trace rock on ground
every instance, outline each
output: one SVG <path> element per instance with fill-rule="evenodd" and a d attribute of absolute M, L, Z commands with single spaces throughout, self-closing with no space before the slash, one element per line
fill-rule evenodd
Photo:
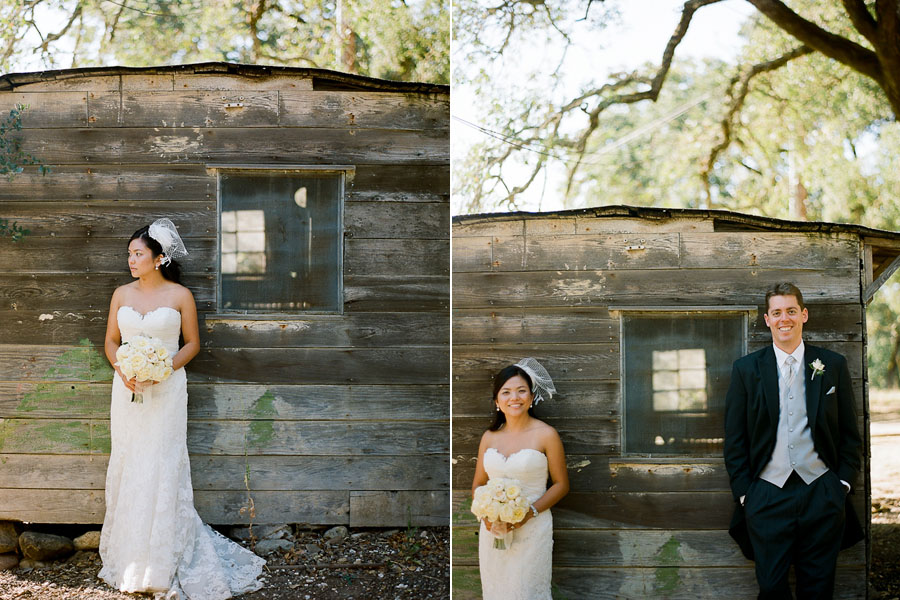
<path fill-rule="evenodd" d="M 16 550 L 18 543 L 18 534 L 13 523 L 6 521 L 2 521 L 0 524 L 0 554 L 4 553 L 13 552 Z"/>
<path fill-rule="evenodd" d="M 68 538 L 61 536 L 31 531 L 25 531 L 19 537 L 19 545 L 25 558 L 38 561 L 50 560 L 57 558 L 68 556 L 74 552 L 74 546 L 72 541 Z"/>
<path fill-rule="evenodd" d="M 95 550 L 99 548 L 101 532 L 99 531 L 89 531 L 77 537 L 73 540 L 73 543 L 75 550 Z"/>
<path fill-rule="evenodd" d="M 18 554 L 13 553 L 8 554 L 0 554 L 0 571 L 12 569 L 16 568 L 19 564 Z"/>

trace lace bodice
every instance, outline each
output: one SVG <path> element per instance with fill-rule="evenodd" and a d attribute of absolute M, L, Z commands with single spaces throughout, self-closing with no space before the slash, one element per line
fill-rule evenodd
<path fill-rule="evenodd" d="M 117 319 L 123 344 L 136 335 L 144 335 L 160 339 L 172 356 L 177 352 L 181 327 L 181 313 L 173 308 L 165 306 L 159 307 L 143 315 L 132 307 L 127 305 L 119 308 L 117 312 Z"/>
<path fill-rule="evenodd" d="M 517 479 L 521 484 L 526 496 L 530 502 L 534 502 L 546 492 L 548 475 L 548 463 L 546 455 L 537 450 L 525 448 L 506 457 L 495 448 L 488 448 L 484 456 L 484 466 L 489 478 L 507 477 Z"/>

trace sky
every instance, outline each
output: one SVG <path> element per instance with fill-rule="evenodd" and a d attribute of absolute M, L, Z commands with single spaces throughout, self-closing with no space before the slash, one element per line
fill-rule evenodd
<path fill-rule="evenodd" d="M 621 23 L 602 32 L 602 45 L 597 33 L 588 29 L 587 24 L 575 33 L 576 47 L 569 50 L 566 58 L 570 73 L 574 74 L 564 85 L 570 89 L 578 89 L 585 79 L 576 74 L 588 74 L 593 81 L 602 81 L 606 74 L 630 70 L 646 62 L 659 63 L 664 49 L 681 15 L 684 0 L 634 0 L 622 3 Z M 739 27 L 756 10 L 744 0 L 728 0 L 699 9 L 695 14 L 687 34 L 676 50 L 676 58 L 718 57 L 726 60 L 736 55 L 740 48 Z M 454 81 L 450 113 L 455 117 L 451 122 L 451 160 L 457 161 L 466 156 L 472 144 L 482 141 L 485 135 L 462 122 L 485 124 L 485 104 L 476 96 L 473 87 Z M 561 168 L 549 173 L 546 185 L 533 185 L 519 199 L 520 209 L 550 211 L 565 208 L 552 192 L 562 180 Z M 533 57 L 516 56 L 517 60 L 503 65 L 502 75 L 513 81 L 525 74 L 537 60 L 544 60 L 555 63 L 554 49 L 535 46 Z M 452 214 L 460 214 L 464 211 L 462 199 L 455 196 L 451 202 Z M 459 47 L 454 47 L 453 61 L 459 59 Z"/>

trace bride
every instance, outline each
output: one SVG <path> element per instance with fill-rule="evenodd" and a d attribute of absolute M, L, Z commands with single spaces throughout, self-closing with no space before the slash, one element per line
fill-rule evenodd
<path fill-rule="evenodd" d="M 219 600 L 263 587 L 257 580 L 265 561 L 204 525 L 194 507 L 186 441 L 187 399 L 185 365 L 200 352 L 197 310 L 191 292 L 179 283 L 180 269 L 173 259 L 188 255 L 172 221 L 160 219 L 134 233 L 128 243 L 128 264 L 135 281 L 117 288 L 112 296 L 105 342 L 105 354 L 115 369 L 110 412 L 111 452 L 106 481 L 106 510 L 101 536 L 100 552 L 103 566 L 98 576 L 120 591 L 153 593 L 156 597 Z M 115 362 L 119 345 L 140 334 L 160 339 L 173 357 L 173 374 L 161 382 L 140 382 L 127 379 Z M 142 403 L 133 401 L 135 391 L 143 395 Z M 184 343 L 179 350 L 179 335 L 183 335 Z"/>
<path fill-rule="evenodd" d="M 483 600 L 551 600 L 552 519 L 549 509 L 568 493 L 569 485 L 564 450 L 559 435 L 553 427 L 535 418 L 532 406 L 556 392 L 548 372 L 534 358 L 525 358 L 518 363 L 504 368 L 495 376 L 493 390 L 494 420 L 481 439 L 472 489 L 473 497 L 476 488 L 487 483 L 490 478 L 511 478 L 519 481 L 531 507 L 523 521 L 511 526 L 511 544 L 504 550 L 494 548 L 493 534 L 501 535 L 504 527 L 486 519 L 482 522 L 479 535 L 479 560 Z M 547 487 L 548 473 L 552 485 Z"/>

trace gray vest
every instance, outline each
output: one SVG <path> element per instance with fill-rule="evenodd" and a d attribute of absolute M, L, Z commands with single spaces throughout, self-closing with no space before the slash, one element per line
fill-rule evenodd
<path fill-rule="evenodd" d="M 825 473 L 828 469 L 815 450 L 808 419 L 806 403 L 804 371 L 802 364 L 793 366 L 796 372 L 789 386 L 779 369 L 779 388 L 780 400 L 776 444 L 770 461 L 762 471 L 759 477 L 779 487 L 783 487 L 792 472 L 796 471 L 807 485 Z"/>

